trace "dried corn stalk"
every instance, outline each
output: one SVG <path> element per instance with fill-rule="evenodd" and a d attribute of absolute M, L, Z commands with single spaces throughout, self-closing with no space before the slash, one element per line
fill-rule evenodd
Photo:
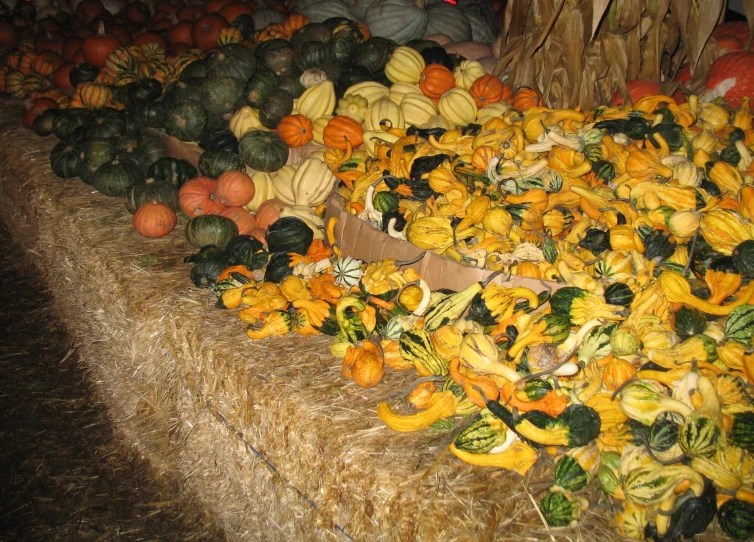
<path fill-rule="evenodd" d="M 726 0 L 511 0 L 497 72 L 513 86 L 529 86 L 541 89 L 548 107 L 590 107 L 609 100 L 617 88 L 627 100 L 626 80 L 645 78 L 667 83 L 663 90 L 671 93 L 677 85 L 672 79 L 679 67 L 688 61 L 695 77 L 690 86 L 699 87 L 704 72 L 716 57 L 716 45 L 710 35 L 725 12 Z"/>

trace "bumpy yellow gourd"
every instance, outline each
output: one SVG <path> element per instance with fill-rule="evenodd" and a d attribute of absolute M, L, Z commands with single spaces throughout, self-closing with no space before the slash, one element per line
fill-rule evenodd
<path fill-rule="evenodd" d="M 339 100 L 336 112 L 337 115 L 350 117 L 360 123 L 363 123 L 367 113 L 368 105 L 367 99 L 362 96 L 354 93 L 353 95 L 345 96 Z"/>

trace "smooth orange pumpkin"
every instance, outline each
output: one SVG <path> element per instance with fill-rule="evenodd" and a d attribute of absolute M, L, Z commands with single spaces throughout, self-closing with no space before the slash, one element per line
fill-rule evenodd
<path fill-rule="evenodd" d="M 189 21 L 192 23 L 201 18 L 205 14 L 205 10 L 200 6 L 194 6 L 186 6 L 178 10 L 176 14 L 177 21 Z"/>
<path fill-rule="evenodd" d="M 192 36 L 192 32 L 194 24 L 192 22 L 184 20 L 175 24 L 172 28 L 167 31 L 167 36 L 168 40 L 172 46 L 179 44 L 185 44 L 192 47 L 194 44 Z"/>
<path fill-rule="evenodd" d="M 107 57 L 116 50 L 121 47 L 121 43 L 119 39 L 113 35 L 105 33 L 104 21 L 100 21 L 99 29 L 97 34 L 87 37 L 84 41 L 82 47 L 83 56 L 87 63 L 98 68 L 104 68 Z"/>
<path fill-rule="evenodd" d="M 219 10 L 219 14 L 222 16 L 231 24 L 235 21 L 235 19 L 241 15 L 253 15 L 253 9 L 249 5 L 239 2 L 232 2 L 226 4 Z"/>
<path fill-rule="evenodd" d="M 343 150 L 347 150 L 349 141 L 353 149 L 357 147 L 363 142 L 363 129 L 361 124 L 352 118 L 347 116 L 336 116 L 329 120 L 323 132 L 323 141 L 326 146 L 336 148 Z"/>
<path fill-rule="evenodd" d="M 438 99 L 447 91 L 451 89 L 456 85 L 453 73 L 445 66 L 438 64 L 430 64 L 421 72 L 419 85 L 420 89 L 425 96 L 434 99 Z"/>
<path fill-rule="evenodd" d="M 136 35 L 133 40 L 133 43 L 137 45 L 144 45 L 152 43 L 156 44 L 163 49 L 167 49 L 167 44 L 165 40 L 158 34 L 154 32 L 144 32 Z"/>
<path fill-rule="evenodd" d="M 509 101 L 513 96 L 512 89 L 501 81 L 498 77 L 487 74 L 476 79 L 468 91 L 474 99 L 478 108 L 480 108 L 493 103 L 497 103 L 501 101 Z"/>
<path fill-rule="evenodd" d="M 76 36 L 72 36 L 64 42 L 62 50 L 62 55 L 65 60 L 70 62 L 73 58 L 76 53 L 81 49 L 83 42 L 83 38 Z"/>
<path fill-rule="evenodd" d="M 255 215 L 257 228 L 260 228 L 266 232 L 267 228 L 273 223 L 279 219 L 280 210 L 285 206 L 283 202 L 277 199 L 271 199 L 262 203 L 258 208 Z"/>
<path fill-rule="evenodd" d="M 631 102 L 636 103 L 640 98 L 651 95 L 656 95 L 660 93 L 661 84 L 656 81 L 648 79 L 636 79 L 625 82 L 626 84 Z M 616 91 L 611 101 L 611 104 L 616 105 L 623 105 L 624 101 L 622 96 L 619 91 Z"/>
<path fill-rule="evenodd" d="M 8 21 L 0 21 L 0 46 L 14 48 L 18 46 L 21 38 L 19 29 Z"/>
<path fill-rule="evenodd" d="M 188 181 L 179 189 L 179 207 L 187 216 L 191 217 L 208 214 L 220 214 L 227 208 L 219 200 L 216 194 L 217 185 L 217 181 L 208 177 L 198 177 Z"/>
<path fill-rule="evenodd" d="M 243 207 L 229 207 L 221 213 L 221 216 L 228 218 L 234 221 L 238 227 L 240 235 L 250 235 L 252 231 L 256 228 L 256 221 L 255 216 Z"/>
<path fill-rule="evenodd" d="M 93 20 L 106 14 L 107 12 L 100 0 L 82 0 L 76 8 L 75 13 L 76 20 L 81 24 L 85 26 L 89 25 Z"/>
<path fill-rule="evenodd" d="M 543 103 L 543 99 L 541 94 L 538 90 L 527 87 L 522 87 L 515 93 L 511 106 L 518 111 L 525 111 L 534 107 L 541 106 Z"/>
<path fill-rule="evenodd" d="M 73 90 L 74 88 L 69 79 L 71 71 L 75 68 L 75 64 L 69 62 L 61 66 L 53 73 L 52 77 L 52 81 L 55 86 L 60 89 L 65 90 Z"/>
<path fill-rule="evenodd" d="M 45 98 L 38 98 L 29 103 L 27 111 L 23 114 L 22 121 L 25 127 L 31 129 L 34 121 L 39 114 L 49 109 L 57 109 L 58 105 L 56 101 L 51 98 Z"/>
<path fill-rule="evenodd" d="M 221 15 L 209 13 L 197 20 L 192 29 L 192 38 L 194 45 L 204 51 L 210 51 L 217 47 L 217 41 L 221 30 L 229 26 L 228 22 Z"/>
<path fill-rule="evenodd" d="M 216 13 L 220 11 L 224 7 L 234 1 L 232 0 L 208 0 L 206 3 L 206 9 L 207 13 Z"/>
<path fill-rule="evenodd" d="M 168 234 L 174 230 L 177 223 L 177 217 L 175 212 L 167 205 L 161 202 L 151 201 L 144 204 L 138 208 L 133 217 L 133 224 L 134 228 L 140 235 L 150 238 L 159 238 Z"/>
<path fill-rule="evenodd" d="M 290 35 L 292 35 L 298 30 L 309 24 L 309 19 L 305 16 L 301 14 L 295 13 L 288 16 L 285 21 L 283 26 L 285 31 Z"/>
<path fill-rule="evenodd" d="M 150 17 L 149 9 L 147 7 L 144 3 L 137 1 L 129 4 L 126 9 L 126 16 L 129 21 L 135 24 L 142 25 L 149 21 Z"/>
<path fill-rule="evenodd" d="M 248 235 L 255 238 L 263 244 L 266 242 L 266 230 L 259 227 L 255 227 L 250 231 Z"/>
<path fill-rule="evenodd" d="M 283 117 L 277 127 L 278 134 L 289 147 L 293 148 L 307 145 L 313 139 L 313 122 L 301 114 L 296 114 Z"/>
<path fill-rule="evenodd" d="M 217 180 L 217 185 L 216 194 L 222 204 L 231 207 L 241 207 L 247 204 L 254 198 L 255 192 L 255 186 L 251 177 L 244 172 L 236 170 L 227 170 L 220 175 Z"/>

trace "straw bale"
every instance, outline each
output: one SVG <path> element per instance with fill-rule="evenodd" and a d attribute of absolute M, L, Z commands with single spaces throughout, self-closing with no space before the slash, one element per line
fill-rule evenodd
<path fill-rule="evenodd" d="M 108 199 L 77 180 L 58 180 L 50 171 L 48 157 L 54 139 L 40 139 L 20 126 L 18 108 L 0 109 L 0 158 L 4 164 L 0 191 L 6 200 L 2 213 L 16 239 L 36 254 L 80 356 L 116 424 L 136 450 L 166 479 L 178 479 L 187 493 L 209 511 L 231 540 L 538 540 L 550 538 L 530 497 L 538 500 L 550 484 L 552 460 L 545 456 L 527 479 L 506 471 L 477 468 L 461 463 L 446 451 L 452 433 L 428 430 L 418 434 L 397 434 L 385 428 L 374 413 L 377 403 L 409 385 L 413 375 L 389 372 L 380 386 L 366 391 L 340 376 L 340 363 L 329 355 L 327 338 L 282 337 L 258 342 L 248 341 L 242 324 L 232 313 L 216 310 L 210 292 L 191 287 L 183 257 L 192 252 L 179 230 L 163 239 L 149 240 L 136 235 L 120 198 Z M 593 540 L 618 538 L 610 529 L 608 502 L 595 491 L 590 495 L 593 505 L 580 528 L 552 531 L 555 538 Z"/>

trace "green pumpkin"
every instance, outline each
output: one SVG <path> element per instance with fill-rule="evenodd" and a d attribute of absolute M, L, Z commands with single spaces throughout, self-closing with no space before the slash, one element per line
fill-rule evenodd
<path fill-rule="evenodd" d="M 160 158 L 170 156 L 166 144 L 159 135 L 151 132 L 143 132 L 140 137 L 138 150 L 144 172 L 148 171 L 149 167 Z"/>
<path fill-rule="evenodd" d="M 187 241 L 193 246 L 197 248 L 201 248 L 209 245 L 225 248 L 228 244 L 238 233 L 238 227 L 234 221 L 228 218 L 217 215 L 202 215 L 191 218 L 186 226 L 185 232 Z"/>
<path fill-rule="evenodd" d="M 231 153 L 225 150 L 209 150 L 202 153 L 199 159 L 198 166 L 201 175 L 217 179 L 224 171 L 233 170 L 244 171 L 245 169 L 243 162 L 238 154 Z"/>
<path fill-rule="evenodd" d="M 680 431 L 678 441 L 682 450 L 691 456 L 707 456 L 713 453 L 724 444 L 724 436 L 720 428 L 713 419 L 705 417 L 694 417 L 686 420 Z"/>
<path fill-rule="evenodd" d="M 176 102 L 168 105 L 167 112 L 167 116 L 164 125 L 166 133 L 183 141 L 194 141 L 200 138 L 203 131 L 207 123 L 207 115 L 199 102 L 188 100 L 186 101 Z"/>
<path fill-rule="evenodd" d="M 195 286 L 201 288 L 207 288 L 215 284 L 217 279 L 222 272 L 224 270 L 232 264 L 226 251 L 219 247 L 210 245 L 202 248 L 197 254 L 193 254 L 185 260 L 188 263 L 195 263 L 190 273 L 190 277 Z"/>
<path fill-rule="evenodd" d="M 270 51 L 265 54 L 262 64 L 265 68 L 273 71 L 279 76 L 283 76 L 297 73 L 292 64 L 294 51 L 291 47 L 282 47 Z"/>
<path fill-rule="evenodd" d="M 211 79 L 228 76 L 244 81 L 248 80 L 254 73 L 256 66 L 256 61 L 255 54 L 250 49 L 243 45 L 237 44 L 228 44 L 220 47 L 214 51 L 206 58 L 207 66 L 207 77 Z"/>
<path fill-rule="evenodd" d="M 158 99 L 163 93 L 163 88 L 161 83 L 155 79 L 151 78 L 147 78 L 127 85 L 129 105 L 135 106 L 143 102 L 152 102 Z"/>
<path fill-rule="evenodd" d="M 177 82 L 166 91 L 164 98 L 164 102 L 166 105 L 177 102 L 188 101 L 192 101 L 201 102 L 201 85 L 204 80 L 203 78 L 196 78 L 184 81 L 182 80 Z"/>
<path fill-rule="evenodd" d="M 576 458 L 568 455 L 564 455 L 556 463 L 554 471 L 554 484 L 562 488 L 573 491 L 577 491 L 586 487 L 589 480 L 587 474 L 581 466 Z"/>
<path fill-rule="evenodd" d="M 290 48 L 290 44 L 287 40 L 279 38 L 265 41 L 258 43 L 254 51 L 258 65 L 263 65 L 265 56 L 276 49 L 285 48 Z"/>
<path fill-rule="evenodd" d="M 33 122 L 32 127 L 36 135 L 43 137 L 50 135 L 54 132 L 54 122 L 55 118 L 58 113 L 58 109 L 49 109 L 44 111 L 35 118 Z"/>
<path fill-rule="evenodd" d="M 159 159 L 150 166 L 148 170 L 147 176 L 158 181 L 165 181 L 170 183 L 178 189 L 187 181 L 197 176 L 197 169 L 188 161 L 171 157 L 165 157 Z"/>
<path fill-rule="evenodd" d="M 255 31 L 255 25 L 254 20 L 252 16 L 247 14 L 243 14 L 236 17 L 236 18 L 231 25 L 232 28 L 238 29 L 241 33 L 243 39 L 247 40 L 251 39 Z"/>
<path fill-rule="evenodd" d="M 569 499 L 570 493 L 560 491 L 548 490 L 541 503 L 540 509 L 548 525 L 555 527 L 564 527 L 569 525 L 578 518 L 579 514 L 578 504 Z"/>
<path fill-rule="evenodd" d="M 754 537 L 754 505 L 745 501 L 733 498 L 727 501 L 719 508 L 717 515 L 719 524 L 724 533 L 731 538 L 738 540 L 746 540 Z"/>
<path fill-rule="evenodd" d="M 457 437 L 454 444 L 457 449 L 470 453 L 483 454 L 488 453 L 496 447 L 500 446 L 506 441 L 507 431 L 507 427 L 499 420 L 495 419 L 485 408 L 482 412 L 482 418 L 466 427 Z"/>
<path fill-rule="evenodd" d="M 352 59 L 353 65 L 365 67 L 369 72 L 374 73 L 383 69 L 389 60 L 395 48 L 395 44 L 388 39 L 377 37 L 373 37 L 368 39 L 359 45 Z"/>
<path fill-rule="evenodd" d="M 167 205 L 175 211 L 179 210 L 178 195 L 178 189 L 169 181 L 158 181 L 152 178 L 148 178 L 141 182 L 135 183 L 130 189 L 125 198 L 126 209 L 133 215 L 142 204 L 152 201 L 162 202 Z"/>
<path fill-rule="evenodd" d="M 649 429 L 648 438 L 648 443 L 652 450 L 660 452 L 664 452 L 668 450 L 678 442 L 679 434 L 679 425 L 670 419 L 658 417 L 652 424 Z"/>
<path fill-rule="evenodd" d="M 267 95 L 273 90 L 279 87 L 280 83 L 279 77 L 272 70 L 264 70 L 258 72 L 249 79 L 246 84 L 244 90 L 244 100 L 246 104 L 257 109 L 261 107 Z"/>
<path fill-rule="evenodd" d="M 707 322 L 703 314 L 695 308 L 683 306 L 674 312 L 674 331 L 683 341 L 691 336 L 704 333 L 707 326 Z"/>
<path fill-rule="evenodd" d="M 95 172 L 92 183 L 95 189 L 106 196 L 115 197 L 122 197 L 126 195 L 134 184 L 144 179 L 142 171 L 135 165 L 129 162 L 120 162 L 116 159 L 111 162 L 103 165 Z"/>
<path fill-rule="evenodd" d="M 167 116 L 167 110 L 164 104 L 160 102 L 141 101 L 134 109 L 134 115 L 137 121 L 141 126 L 158 129 L 163 127 Z"/>
<path fill-rule="evenodd" d="M 270 252 L 277 252 L 294 253 L 304 255 L 307 251 L 312 242 L 314 233 L 308 225 L 299 218 L 291 216 L 279 219 L 269 226 L 266 235 L 267 246 Z"/>
<path fill-rule="evenodd" d="M 290 93 L 283 89 L 276 89 L 271 92 L 267 96 L 260 111 L 259 117 L 262 124 L 266 127 L 272 129 L 276 128 L 279 122 L 286 116 L 291 114 L 293 107 L 293 98 Z"/>
<path fill-rule="evenodd" d="M 740 274 L 748 278 L 754 279 L 754 240 L 747 240 L 737 245 L 732 254 L 733 263 Z"/>
<path fill-rule="evenodd" d="M 232 113 L 238 106 L 243 93 L 244 83 L 237 78 L 224 76 L 213 79 L 207 79 L 202 83 L 201 90 L 201 104 L 207 113 L 208 117 L 212 117 L 228 113 Z"/>
<path fill-rule="evenodd" d="M 87 184 L 92 184 L 95 173 L 101 166 L 114 160 L 116 156 L 116 147 L 110 140 L 100 139 L 93 139 L 82 144 L 77 167 L 77 174 L 81 180 Z"/>
<path fill-rule="evenodd" d="M 93 120 L 86 124 L 86 136 L 88 139 L 103 138 L 101 139 L 117 137 L 124 135 L 126 131 L 126 125 L 124 115 L 118 111 L 106 109 L 96 116 Z"/>
<path fill-rule="evenodd" d="M 285 252 L 279 252 L 277 253 L 273 253 L 265 269 L 264 281 L 278 284 L 285 278 L 293 274 L 293 270 L 290 265 L 290 256 Z"/>
<path fill-rule="evenodd" d="M 313 42 L 326 43 L 332 40 L 332 33 L 321 23 L 310 23 L 296 31 L 291 37 L 289 41 L 291 47 L 297 49 L 302 45 L 308 42 Z"/>
<path fill-rule="evenodd" d="M 386 213 L 392 211 L 397 210 L 399 205 L 399 198 L 397 194 L 387 191 L 382 191 L 375 194 L 373 198 L 373 205 L 376 210 L 382 213 Z"/>
<path fill-rule="evenodd" d="M 141 158 L 139 150 L 139 137 L 128 137 L 126 138 L 117 138 L 114 140 L 116 153 L 115 158 L 122 162 L 127 161 L 131 162 L 141 167 Z"/>
<path fill-rule="evenodd" d="M 604 296 L 606 303 L 628 307 L 632 304 L 634 298 L 634 294 L 630 287 L 625 284 L 617 282 L 610 285 L 605 289 Z"/>
<path fill-rule="evenodd" d="M 303 93 L 306 89 L 303 85 L 300 80 L 300 76 L 296 75 L 291 75 L 280 78 L 279 87 L 280 90 L 285 90 L 295 99 L 299 98 Z"/>
<path fill-rule="evenodd" d="M 271 132 L 260 130 L 253 130 L 246 133 L 239 142 L 239 152 L 244 163 L 256 171 L 270 172 L 279 170 L 288 161 L 289 150 L 287 146 L 280 136 Z"/>
<path fill-rule="evenodd" d="M 53 134 L 59 139 L 67 142 L 76 129 L 84 125 L 89 119 L 89 113 L 82 109 L 68 109 L 64 110 L 60 110 L 53 120 Z"/>
<path fill-rule="evenodd" d="M 207 63 L 205 58 L 196 60 L 185 66 L 181 73 L 179 77 L 180 81 L 186 81 L 190 79 L 197 78 L 202 78 L 207 76 Z"/>
<path fill-rule="evenodd" d="M 340 25 L 333 31 L 332 36 L 331 44 L 334 62 L 342 66 L 349 66 L 359 46 L 361 35 L 355 23 L 349 21 Z"/>
<path fill-rule="evenodd" d="M 80 150 L 74 145 L 61 140 L 53 148 L 50 154 L 50 162 L 52 170 L 58 177 L 66 179 L 77 176 L 77 166 L 80 155 Z"/>
<path fill-rule="evenodd" d="M 332 46 L 328 43 L 324 43 L 316 41 L 305 42 L 295 50 L 293 55 L 292 62 L 293 68 L 299 72 L 303 72 L 312 68 L 317 68 L 321 65 L 327 63 L 332 63 L 335 59 L 333 53 Z"/>
<path fill-rule="evenodd" d="M 751 346 L 754 342 L 754 305 L 748 304 L 734 308 L 725 320 L 724 328 L 727 340 L 738 342 L 747 346 Z"/>

